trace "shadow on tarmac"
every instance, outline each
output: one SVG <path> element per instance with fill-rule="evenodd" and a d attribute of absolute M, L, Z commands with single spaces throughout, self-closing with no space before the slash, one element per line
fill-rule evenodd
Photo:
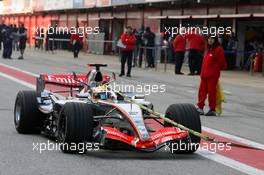
<path fill-rule="evenodd" d="M 105 150 L 102 150 L 98 151 L 89 151 L 84 155 L 82 156 L 87 156 L 101 159 L 116 160 L 146 160 L 150 161 L 161 160 L 172 160 L 170 159 L 179 160 L 199 160 L 203 159 L 197 154 L 172 154 L 168 151 L 159 151 L 151 153 L 146 153 L 135 151 L 117 151 Z"/>

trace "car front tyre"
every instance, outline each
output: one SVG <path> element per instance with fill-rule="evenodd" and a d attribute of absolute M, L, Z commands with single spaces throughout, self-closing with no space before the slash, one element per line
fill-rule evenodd
<path fill-rule="evenodd" d="M 69 102 L 64 105 L 62 109 L 59 117 L 58 132 L 58 140 L 60 145 L 60 149 L 65 153 L 84 153 L 86 152 L 85 147 L 85 143 L 92 141 L 93 131 L 93 111 L 92 107 L 88 104 L 84 103 L 77 103 Z"/>
<path fill-rule="evenodd" d="M 194 105 L 190 104 L 171 104 L 166 111 L 165 116 L 166 117 L 184 126 L 197 132 L 201 133 L 201 123 L 199 114 L 196 109 Z M 199 147 L 200 142 L 201 138 L 191 134 L 189 134 L 189 138 L 184 138 L 180 140 L 170 143 L 171 151 L 173 150 L 172 154 L 173 153 L 184 154 L 190 154 L 195 152 Z M 168 124 L 170 123 L 165 122 L 165 126 L 170 127 L 174 126 L 170 124 Z"/>
<path fill-rule="evenodd" d="M 41 131 L 45 119 L 45 115 L 38 110 L 37 97 L 37 93 L 34 91 L 19 91 L 16 98 L 14 110 L 14 121 L 15 127 L 18 133 L 25 134 L 39 134 Z"/>

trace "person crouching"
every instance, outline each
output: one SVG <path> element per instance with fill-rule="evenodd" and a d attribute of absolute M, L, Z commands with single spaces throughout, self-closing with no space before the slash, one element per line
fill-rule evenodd
<path fill-rule="evenodd" d="M 208 95 L 208 98 L 210 110 L 205 114 L 207 116 L 216 116 L 215 107 L 216 109 L 216 97 L 217 89 L 216 91 L 218 81 L 220 77 L 220 72 L 227 67 L 224 55 L 224 51 L 219 42 L 217 36 L 209 36 L 207 42 L 207 49 L 203 60 L 201 73 L 200 78 L 201 76 L 200 86 L 198 96 L 197 111 L 201 114 L 199 115 L 204 115 L 204 112 L 203 108 L 204 108 L 207 95 Z"/>

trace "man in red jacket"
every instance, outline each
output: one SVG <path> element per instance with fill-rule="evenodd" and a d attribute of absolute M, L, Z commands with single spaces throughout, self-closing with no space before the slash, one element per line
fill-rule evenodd
<path fill-rule="evenodd" d="M 189 65 L 190 71 L 189 75 L 195 75 L 195 71 L 197 71 L 196 74 L 200 75 L 201 64 L 203 56 L 202 53 L 204 49 L 205 45 L 205 41 L 202 35 L 199 34 L 199 29 L 195 29 L 189 33 L 186 34 L 186 37 L 188 41 L 189 47 Z"/>
<path fill-rule="evenodd" d="M 72 35 L 71 33 L 70 41 L 72 45 L 72 49 L 74 56 L 74 58 L 78 58 L 78 55 L 80 50 L 82 46 L 82 39 L 78 33 L 73 33 Z"/>
<path fill-rule="evenodd" d="M 184 60 L 186 45 L 186 39 L 184 35 L 180 32 L 181 33 L 177 35 L 173 43 L 173 45 L 175 53 L 175 74 L 181 75 L 185 74 L 181 72 L 182 65 Z"/>
<path fill-rule="evenodd" d="M 208 97 L 209 105 L 210 109 L 207 114 L 205 114 L 207 116 L 216 116 L 215 107 L 216 109 L 216 93 L 217 83 L 220 77 L 220 72 L 227 67 L 224 55 L 224 51 L 219 42 L 217 36 L 213 37 L 214 36 L 209 36 L 208 39 L 207 51 L 206 52 L 203 61 L 201 73 L 201 79 L 198 97 L 199 99 L 197 104 L 198 108 L 197 111 L 201 114 L 199 115 L 204 115 L 204 112 L 203 109 L 205 105 L 205 101 L 208 93 Z"/>
<path fill-rule="evenodd" d="M 121 76 L 125 75 L 125 65 L 127 61 L 127 77 L 131 77 L 131 71 L 132 65 L 133 53 L 136 43 L 136 38 L 133 33 L 132 27 L 128 26 L 126 29 L 126 31 L 121 37 L 121 41 L 124 46 L 125 47 L 121 48 L 121 72 L 119 76 L 121 77 Z"/>

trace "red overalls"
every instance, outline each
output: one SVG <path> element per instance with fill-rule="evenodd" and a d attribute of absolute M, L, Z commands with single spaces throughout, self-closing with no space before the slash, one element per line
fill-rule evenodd
<path fill-rule="evenodd" d="M 224 51 L 222 47 L 218 46 L 218 47 L 210 49 L 208 49 L 204 57 L 202 66 L 201 75 L 201 79 L 198 97 L 199 98 L 198 107 L 202 109 L 203 109 L 207 95 L 208 93 L 208 96 L 209 106 L 211 110 L 215 111 L 216 103 L 216 91 L 217 83 L 219 79 L 221 70 L 226 69 L 226 63 L 224 55 Z"/>

